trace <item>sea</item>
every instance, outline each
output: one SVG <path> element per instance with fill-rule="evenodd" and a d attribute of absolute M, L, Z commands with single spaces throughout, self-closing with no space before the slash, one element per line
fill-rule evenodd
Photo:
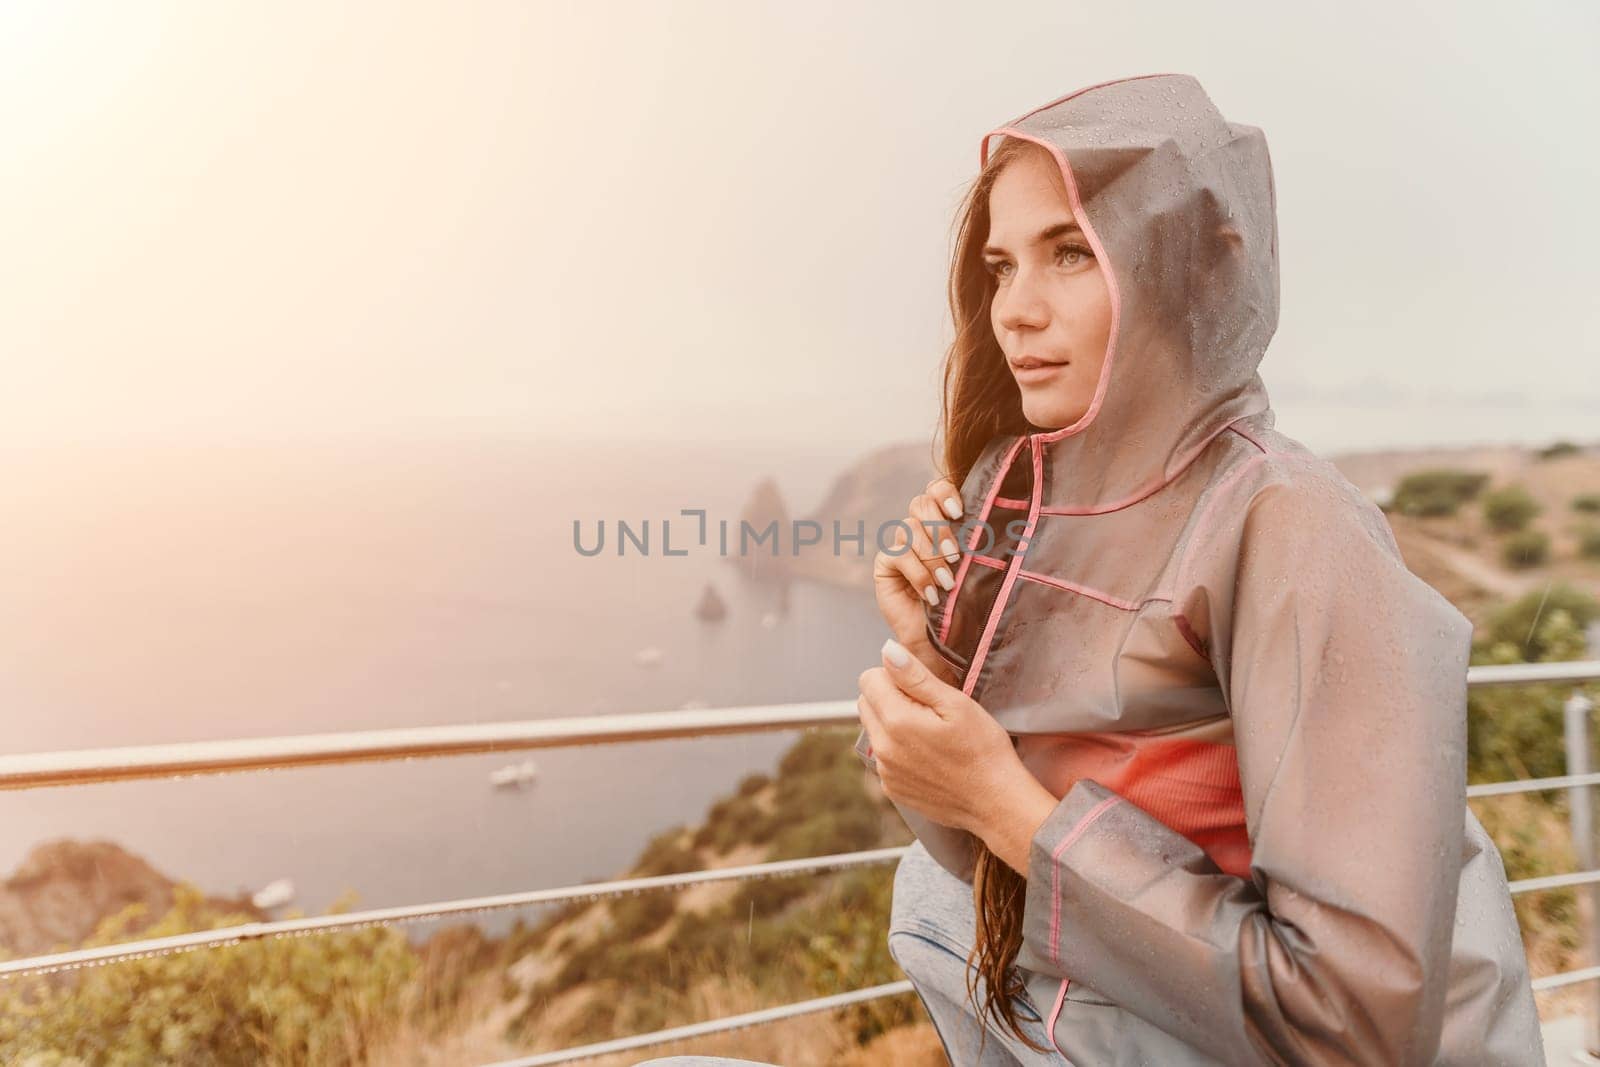
<path fill-rule="evenodd" d="M 580 442 L 464 435 L 431 439 L 61 444 L 6 452 L 2 466 L 9 498 L 0 563 L 0 752 L 19 753 L 353 730 L 478 723 L 854 698 L 858 672 L 876 663 L 885 631 L 868 591 L 781 579 L 769 560 L 731 563 L 718 547 L 717 523 L 736 531 L 743 507 L 762 479 L 773 478 L 791 515 L 808 512 L 862 452 L 858 447 Z M 414 904 L 577 884 L 620 876 L 654 834 L 702 819 L 709 805 L 753 772 L 772 774 L 797 730 L 0 792 L 0 873 L 10 874 L 36 844 L 62 838 L 111 841 L 209 893 L 242 894 L 287 877 L 298 894 L 286 907 L 319 915 L 348 890 L 359 909 Z M 493 788 L 489 772 L 532 757 L 540 775 L 523 789 Z M 702 622 L 693 611 L 709 585 L 728 607 L 722 622 Z M 650 534 L 649 551 L 618 550 L 617 522 Z M 488 934 L 504 930 L 518 911 L 474 917 Z M 704 510 L 711 535 L 699 545 L 699 518 L 682 512 Z M 604 520 L 605 551 L 592 549 Z M 661 537 L 671 519 L 671 556 Z"/>

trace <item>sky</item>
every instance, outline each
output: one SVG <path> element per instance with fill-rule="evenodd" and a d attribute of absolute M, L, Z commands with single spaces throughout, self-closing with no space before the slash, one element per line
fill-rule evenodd
<path fill-rule="evenodd" d="M 1278 190 L 1283 299 L 1279 330 L 1261 366 L 1283 431 L 1317 448 L 1593 438 L 1600 391 L 1596 250 L 1600 245 L 1600 144 L 1591 132 L 1600 93 L 1600 8 L 1587 0 L 1526 5 L 1059 4 L 843 3 L 111 4 L 10 0 L 0 17 L 0 441 L 423 436 L 468 433 L 869 446 L 931 436 L 938 416 L 938 365 L 950 335 L 945 287 L 953 220 L 986 130 L 1080 86 L 1133 74 L 1180 70 L 1197 76 L 1226 116 L 1266 131 Z"/>

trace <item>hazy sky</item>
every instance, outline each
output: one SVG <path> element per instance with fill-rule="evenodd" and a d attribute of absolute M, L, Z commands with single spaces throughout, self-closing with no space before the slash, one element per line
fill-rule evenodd
<path fill-rule="evenodd" d="M 1230 119 L 1263 127 L 1275 162 L 1283 257 L 1281 326 L 1262 367 L 1284 431 L 1318 447 L 1596 435 L 1600 154 L 1592 128 L 1600 96 L 1600 7 L 1589 1 L 1502 5 L 1359 6 L 1142 4 L 506 3 L 73 4 L 55 0 L 9 0 L 0 7 L 0 432 L 14 440 L 140 434 L 192 436 L 447 433 L 473 428 L 553 435 L 880 442 L 928 436 L 937 413 L 936 366 L 949 334 L 944 288 L 952 218 L 985 130 L 1079 86 L 1133 73 L 1194 73 Z"/>

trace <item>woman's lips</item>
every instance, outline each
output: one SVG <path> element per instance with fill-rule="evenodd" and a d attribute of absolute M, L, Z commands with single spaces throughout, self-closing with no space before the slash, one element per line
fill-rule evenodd
<path fill-rule="evenodd" d="M 1034 383 L 1046 380 L 1068 366 L 1067 362 L 1051 363 L 1035 360 L 1024 360 L 1013 366 L 1013 372 L 1017 381 L 1021 383 Z"/>

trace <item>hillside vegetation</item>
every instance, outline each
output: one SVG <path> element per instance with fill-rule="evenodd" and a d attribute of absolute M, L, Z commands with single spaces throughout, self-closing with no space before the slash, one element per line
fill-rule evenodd
<path fill-rule="evenodd" d="M 451 927 L 415 951 L 394 927 L 245 943 L 0 984 L 0 1062 L 50 1067 L 109 1064 L 460 1064 L 568 1047 L 900 979 L 885 942 L 893 866 L 882 865 L 829 874 L 708 883 L 686 889 L 571 903 L 494 940 L 469 927 Z M 907 844 L 912 838 L 853 752 L 854 729 L 807 730 L 782 759 L 776 777 L 750 775 L 698 825 L 658 834 L 625 877 L 644 876 Z M 943 1060 L 930 1025 L 917 1023 L 914 996 L 691 1043 L 698 1052 L 723 1047 L 778 1062 L 932 1064 Z M 137 934 L 147 937 L 237 924 L 252 917 L 210 908 L 194 887 L 179 884 L 173 910 Z M 127 940 L 129 923 L 146 910 L 137 903 L 103 922 L 89 945 Z M 619 1067 L 644 1057 L 624 1054 L 589 1062 Z"/>

